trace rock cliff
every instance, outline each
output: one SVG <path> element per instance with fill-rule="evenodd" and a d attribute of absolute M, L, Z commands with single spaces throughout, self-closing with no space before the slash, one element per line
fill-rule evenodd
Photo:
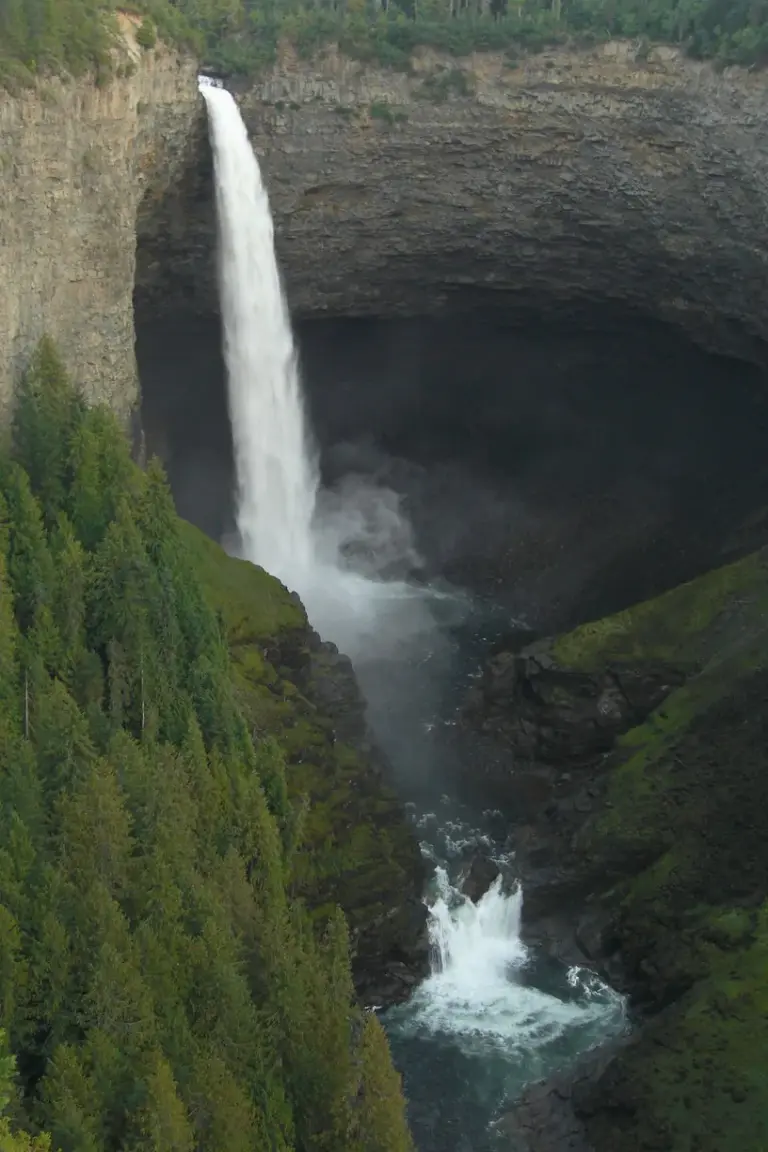
<path fill-rule="evenodd" d="M 135 21 L 123 16 L 124 52 L 116 63 L 116 76 L 101 88 L 88 77 L 79 82 L 49 80 L 0 102 L 0 347 L 0 422 L 6 422 L 13 382 L 45 329 L 55 340 L 66 360 L 77 367 L 86 395 L 108 403 L 124 417 L 135 407 L 138 389 L 135 363 L 132 301 L 135 261 L 137 207 L 147 190 L 153 192 L 172 182 L 198 108 L 195 62 L 162 48 L 144 53 L 135 43 Z"/>
<path fill-rule="evenodd" d="M 584 321 L 596 303 L 652 315 L 682 326 L 704 345 L 766 362 L 768 257 L 760 240 L 768 214 L 768 147 L 762 127 L 768 105 L 768 79 L 732 68 L 721 74 L 666 47 L 641 54 L 635 44 L 611 43 L 589 51 L 551 51 L 515 62 L 490 53 L 456 61 L 423 51 L 407 75 L 351 61 L 331 51 L 311 64 L 285 56 L 271 74 L 241 96 L 241 104 L 266 175 L 275 216 L 277 241 L 291 306 L 298 315 L 406 315 L 476 306 L 496 308 L 510 321 L 547 315 Z M 214 247 L 210 163 L 199 122 L 200 156 L 166 198 L 141 215 L 138 291 L 139 311 L 149 316 L 169 306 L 215 312 Z"/>

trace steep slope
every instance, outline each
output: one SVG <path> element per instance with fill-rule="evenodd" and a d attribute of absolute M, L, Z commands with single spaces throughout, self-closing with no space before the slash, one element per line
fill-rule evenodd
<path fill-rule="evenodd" d="M 0 1001 L 20 1084 L 12 1120 L 49 1131 L 61 1152 L 206 1148 L 210 1152 L 409 1151 L 403 1100 L 379 1021 L 359 1008 L 353 992 L 346 924 L 326 889 L 327 904 L 309 913 L 299 895 L 312 887 L 302 859 L 313 854 L 312 799 L 297 779 L 289 789 L 287 761 L 299 762 L 284 737 L 294 725 L 323 750 L 322 766 L 331 779 L 366 778 L 365 763 L 334 749 L 329 718 L 307 700 L 293 703 L 284 668 L 278 685 L 265 657 L 275 651 L 291 662 L 290 645 L 310 643 L 303 614 L 274 580 L 244 565 L 233 576 L 222 553 L 206 555 L 206 543 L 178 522 L 160 467 L 136 468 L 115 417 L 102 407 L 88 408 L 65 378 L 50 341 L 43 341 L 22 384 L 11 451 L 0 459 Z M 370 821 L 376 816 L 359 803 L 343 816 L 321 796 L 327 839 L 335 831 L 348 877 L 362 869 L 374 897 L 404 900 L 403 868 L 386 875 L 399 833 L 372 847 L 367 836 L 356 842 L 349 815 Z M 286 705 L 278 723 L 265 706 L 267 684 Z M 380 800 L 373 777 L 367 796 Z M 403 820 L 390 799 L 386 812 Z M 196 573 L 204 567 L 207 592 Z"/>
<path fill-rule="evenodd" d="M 625 612 L 514 655 L 498 657 L 476 705 L 485 727 L 506 749 L 508 800 L 513 806 L 518 776 L 534 758 L 547 781 L 547 794 L 537 815 L 520 832 L 522 865 L 528 881 L 530 929 L 563 932 L 570 921 L 580 950 L 630 993 L 642 1015 L 639 1032 L 598 1074 L 588 1075 L 573 1093 L 573 1105 L 593 1146 L 601 1152 L 662 1148 L 683 1152 L 727 1152 L 762 1147 L 768 1137 L 768 1003 L 765 976 L 768 953 L 768 731 L 764 704 L 768 690 L 768 555 L 763 551 Z M 533 1125 L 532 1148 L 551 1147 Z"/>
<path fill-rule="evenodd" d="M 199 108 L 195 61 L 161 46 L 147 52 L 136 44 L 137 18 L 122 16 L 123 46 L 115 63 L 115 75 L 99 86 L 90 74 L 77 80 L 48 78 L 13 95 L 4 92 L 0 106 L 0 199 L 3 204 L 0 252 L 0 423 L 8 422 L 13 385 L 45 330 L 56 340 L 68 361 L 79 364 L 78 381 L 90 401 L 107 403 L 125 420 L 136 405 L 138 390 L 135 364 L 132 297 L 134 281 L 137 209 L 144 194 L 157 195 L 174 180 Z"/>

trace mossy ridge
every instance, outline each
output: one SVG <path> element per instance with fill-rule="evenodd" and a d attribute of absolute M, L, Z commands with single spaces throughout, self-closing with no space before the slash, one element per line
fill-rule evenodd
<path fill-rule="evenodd" d="M 689 664 L 694 673 L 643 723 L 619 738 L 605 777 L 605 803 L 578 833 L 575 843 L 579 857 L 613 886 L 601 896 L 629 983 L 656 1009 L 666 1007 L 614 1061 L 595 1087 L 588 1127 L 596 1148 L 619 1152 L 664 1148 L 670 1152 L 740 1152 L 768 1148 L 768 818 L 768 658 L 766 598 L 768 574 L 762 552 L 560 641 L 559 652 L 591 663 L 666 658 Z"/>
<path fill-rule="evenodd" d="M 182 521 L 180 525 L 194 559 L 197 572 L 208 590 L 214 605 L 224 619 L 232 646 L 259 640 L 266 641 L 282 633 L 306 629 L 307 619 L 303 607 L 276 579 L 263 570 L 245 561 L 231 557 L 217 544 L 190 523 Z"/>
<path fill-rule="evenodd" d="M 660 850 L 679 836 L 681 792 L 686 788 L 685 763 L 680 745 L 693 725 L 743 681 L 762 668 L 768 649 L 768 624 L 767 620 L 755 634 L 744 637 L 727 652 L 712 659 L 701 671 L 671 693 L 644 722 L 618 737 L 607 781 L 605 804 L 599 816 L 580 831 L 577 842 L 582 851 L 594 855 L 628 855 L 657 845 Z"/>
<path fill-rule="evenodd" d="M 353 943 L 385 915 L 395 900 L 413 885 L 408 865 L 418 851 L 396 795 L 373 772 L 370 765 L 352 746 L 335 740 L 331 726 L 293 680 L 286 679 L 268 658 L 298 661 L 307 657 L 308 622 L 302 605 L 276 579 L 258 567 L 232 557 L 192 525 L 184 524 L 184 533 L 195 560 L 196 569 L 212 604 L 222 618 L 229 638 L 238 702 L 257 735 L 274 735 L 284 753 L 289 796 L 298 805 L 306 797 L 310 802 L 303 821 L 303 834 L 292 864 L 293 891 L 305 898 L 322 920 L 337 901 L 346 912 Z"/>
<path fill-rule="evenodd" d="M 598 1113 L 590 1123 L 590 1134 L 598 1147 L 621 1152 L 663 1148 L 673 1152 L 760 1152 L 768 1146 L 768 903 L 764 905 L 754 914 L 732 909 L 711 909 L 701 928 L 709 924 L 715 931 L 724 924 L 731 933 L 739 921 L 740 926 L 729 948 L 721 931 L 718 944 L 703 940 L 697 954 L 708 970 L 675 1007 L 649 1023 L 637 1043 L 625 1048 L 611 1069 L 609 1086 L 613 1096 L 622 1100 L 633 1119 L 625 1131 L 604 1113 Z"/>
<path fill-rule="evenodd" d="M 615 662 L 627 664 L 650 661 L 666 662 L 671 665 L 697 668 L 722 647 L 726 639 L 718 625 L 727 625 L 724 632 L 737 635 L 768 613 L 768 551 L 764 549 L 673 589 L 658 597 L 631 607 L 615 615 L 585 624 L 555 641 L 551 654 L 558 663 L 574 669 L 590 670 Z"/>

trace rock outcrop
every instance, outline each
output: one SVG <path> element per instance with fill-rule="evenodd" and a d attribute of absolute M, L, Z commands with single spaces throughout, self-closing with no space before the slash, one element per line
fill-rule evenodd
<path fill-rule="evenodd" d="M 731 69 L 719 74 L 708 64 L 691 61 L 670 47 L 640 53 L 635 43 L 609 43 L 588 51 L 554 50 L 513 62 L 503 55 L 479 54 L 462 61 L 421 51 L 408 75 L 345 59 L 333 50 L 311 63 L 285 55 L 271 73 L 239 98 L 264 170 L 275 216 L 277 245 L 291 307 L 296 315 L 413 315 L 482 306 L 515 323 L 549 316 L 586 323 L 595 304 L 652 315 L 684 328 L 705 346 L 766 363 L 768 260 L 761 238 L 768 210 L 768 147 L 763 129 L 768 103 L 766 75 Z M 170 306 L 216 312 L 210 156 L 201 148 L 200 159 L 164 201 L 141 215 L 138 299 L 140 313 L 150 316 Z"/>
<path fill-rule="evenodd" d="M 587 959 L 629 994 L 642 1023 L 629 1042 L 580 1067 L 572 1077 L 533 1090 L 507 1126 L 515 1147 L 550 1152 L 565 1146 L 607 1152 L 686 1148 L 717 1152 L 763 1147 L 768 1137 L 768 1006 L 764 987 L 768 952 L 768 724 L 764 705 L 768 691 L 768 555 L 764 550 L 627 611 L 534 648 L 540 670 L 543 648 L 566 689 L 559 698 L 540 690 L 528 697 L 514 685 L 505 714 L 491 697 L 499 737 L 506 730 L 507 801 L 514 811 L 516 790 L 532 770 L 525 756 L 556 753 L 547 766 L 547 791 L 538 810 L 518 829 L 516 862 L 523 874 L 529 932 L 539 937 L 553 931 L 572 958 Z M 584 684 L 591 684 L 595 710 L 606 678 L 635 668 L 642 679 L 648 668 L 669 670 L 665 685 L 658 684 L 609 732 L 589 709 Z M 567 686 L 571 677 L 578 687 L 576 712 Z M 525 676 L 524 652 L 517 666 Z"/>
<path fill-rule="evenodd" d="M 191 124 L 199 114 L 195 61 L 159 47 L 146 53 L 135 44 L 136 19 L 122 16 L 124 50 L 116 61 L 116 76 L 101 87 L 89 76 L 77 81 L 49 79 L 14 96 L 4 93 L 0 102 L 0 404 L 0 423 L 7 422 L 13 384 L 44 330 L 54 338 L 65 360 L 75 366 L 88 399 L 109 403 L 123 418 L 135 407 L 138 388 L 135 360 L 132 298 L 134 282 L 137 209 L 146 192 L 155 195 L 176 178 L 177 166 L 189 142 Z"/>

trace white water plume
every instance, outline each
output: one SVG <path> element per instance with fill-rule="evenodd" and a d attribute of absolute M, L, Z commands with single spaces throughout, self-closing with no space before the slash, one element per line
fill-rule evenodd
<path fill-rule="evenodd" d="M 201 90 L 208 108 L 215 167 L 220 246 L 220 284 L 225 356 L 237 480 L 237 549 L 246 559 L 261 565 L 299 593 L 314 624 L 357 662 L 358 670 L 376 673 L 376 660 L 397 658 L 396 673 L 389 664 L 389 682 L 397 678 L 396 709 L 389 715 L 387 691 L 383 692 L 382 723 L 396 729 L 402 718 L 403 691 L 415 682 L 406 675 L 410 667 L 440 663 L 441 632 L 437 620 L 465 611 L 455 594 L 441 600 L 433 588 L 416 587 L 405 579 L 419 563 L 410 530 L 395 493 L 354 477 L 331 493 L 320 491 L 316 457 L 307 425 L 295 347 L 274 250 L 273 228 L 267 193 L 237 105 L 225 89 L 201 79 Z M 474 1064 L 478 1083 L 490 1072 L 498 1103 L 545 1070 L 545 1060 L 558 1061 L 569 1044 L 586 1045 L 622 1016 L 619 998 L 574 968 L 551 995 L 529 980 L 529 955 L 520 938 L 521 892 L 506 893 L 499 879 L 475 905 L 452 885 L 447 869 L 437 867 L 438 889 L 430 909 L 434 970 L 408 1001 L 387 1013 L 392 1039 L 409 1038 L 417 1055 L 426 1036 L 431 1054 L 446 1046 Z M 459 847 L 461 828 L 448 823 L 444 847 Z M 459 1103 L 466 1098 L 464 1080 L 457 1087 Z"/>
<path fill-rule="evenodd" d="M 536 1051 L 541 1052 L 574 1031 L 578 1032 L 622 1014 L 621 999 L 585 970 L 574 968 L 568 972 L 567 982 L 573 996 L 549 994 L 526 980 L 529 952 L 520 937 L 523 891 L 505 892 L 500 875 L 475 905 L 451 884 L 447 871 L 439 866 L 436 872 L 437 894 L 430 908 L 430 935 L 433 948 L 432 974 L 416 991 L 409 1005 L 396 1010 L 399 1033 L 406 1035 L 439 1035 L 456 1037 L 465 1053 L 479 1056 L 490 1051 L 503 1051 L 509 1059 L 516 1053 L 530 1061 Z"/>
<path fill-rule="evenodd" d="M 237 481 L 237 522 L 243 554 L 285 581 L 313 569 L 312 525 L 318 482 L 315 455 L 309 444 L 295 347 L 274 250 L 273 226 L 268 200 L 257 161 L 235 101 L 227 90 L 203 82 L 200 89 L 208 107 L 215 167 L 219 238 L 221 308 Z"/>
<path fill-rule="evenodd" d="M 417 562 L 409 526 L 400 511 L 398 496 L 388 490 L 349 480 L 338 491 L 320 494 L 316 454 L 307 424 L 296 350 L 274 248 L 274 233 L 267 192 L 237 104 L 229 92 L 201 77 L 200 89 L 207 105 L 214 158 L 219 235 L 219 271 L 225 358 L 237 480 L 236 516 L 239 554 L 263 567 L 300 594 L 312 622 L 354 659 L 364 654 L 375 640 L 378 655 L 395 650 L 415 635 L 434 626 L 425 600 L 433 593 L 397 579 Z"/>

